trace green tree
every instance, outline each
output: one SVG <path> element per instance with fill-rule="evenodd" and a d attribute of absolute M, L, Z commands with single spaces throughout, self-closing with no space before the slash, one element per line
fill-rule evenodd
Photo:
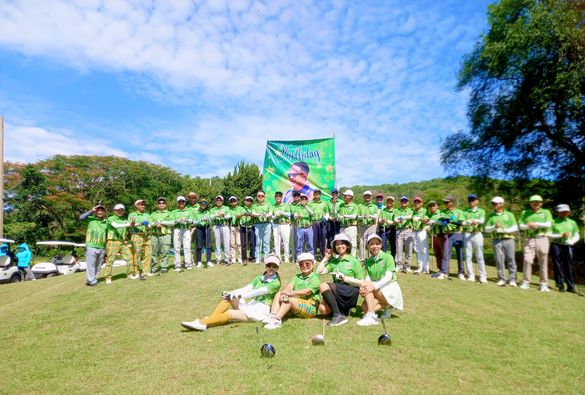
<path fill-rule="evenodd" d="M 473 51 L 465 57 L 459 75 L 459 89 L 470 89 L 468 109 L 470 130 L 457 132 L 444 142 L 442 148 L 442 164 L 458 170 L 465 166 L 479 176 L 492 178 L 509 177 L 524 179 L 539 177 L 559 181 L 557 201 L 563 199 L 582 206 L 585 181 L 585 11 L 581 0 L 502 0 L 489 6 L 488 14 L 489 30 L 476 45 Z"/>
<path fill-rule="evenodd" d="M 241 201 L 246 195 L 254 196 L 257 191 L 262 189 L 262 176 L 259 167 L 255 164 L 247 164 L 242 160 L 236 167 L 235 165 L 233 172 L 228 173 L 224 180 L 224 184 L 222 193 L 226 198 L 232 195 L 238 197 Z"/>

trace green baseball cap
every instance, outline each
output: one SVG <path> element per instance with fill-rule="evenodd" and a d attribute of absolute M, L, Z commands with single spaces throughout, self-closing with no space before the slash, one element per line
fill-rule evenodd
<path fill-rule="evenodd" d="M 529 198 L 529 202 L 542 202 L 543 200 L 543 198 L 539 195 L 534 195 Z"/>

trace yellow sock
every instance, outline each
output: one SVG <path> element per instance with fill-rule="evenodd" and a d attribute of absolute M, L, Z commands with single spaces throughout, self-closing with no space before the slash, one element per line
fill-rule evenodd
<path fill-rule="evenodd" d="M 200 322 L 207 325 L 208 326 L 216 326 L 226 324 L 230 321 L 230 315 L 226 312 L 224 312 L 219 314 L 215 314 L 205 319 L 200 320 Z"/>
<path fill-rule="evenodd" d="M 216 307 L 214 311 L 212 312 L 211 316 L 218 315 L 225 312 L 229 309 L 231 305 L 229 301 L 223 300 L 216 306 Z"/>

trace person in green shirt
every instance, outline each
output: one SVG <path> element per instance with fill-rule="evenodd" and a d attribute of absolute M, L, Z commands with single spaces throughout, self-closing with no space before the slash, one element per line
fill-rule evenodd
<path fill-rule="evenodd" d="M 243 263 L 242 259 L 241 250 L 241 241 L 239 229 L 239 217 L 242 211 L 242 207 L 238 205 L 238 199 L 234 196 L 230 196 L 228 200 L 229 206 L 228 213 L 229 211 L 230 221 L 229 225 L 230 233 L 230 252 L 231 257 L 230 264 L 239 263 Z"/>
<path fill-rule="evenodd" d="M 293 209 L 293 222 L 295 223 L 296 231 L 296 257 L 304 251 L 306 244 L 308 253 L 314 254 L 314 244 L 313 246 L 314 238 L 312 225 L 313 219 L 313 212 L 308 204 L 308 197 L 305 195 L 301 195 L 301 203 Z"/>
<path fill-rule="evenodd" d="M 125 208 L 123 204 L 116 204 L 114 207 L 114 214 L 108 218 L 105 266 L 105 281 L 107 285 L 112 284 L 112 271 L 113 263 L 117 255 L 121 254 L 123 258 L 127 263 L 127 277 L 130 279 L 137 279 L 138 277 L 134 259 L 132 251 L 132 244 L 128 236 L 127 227 L 131 225 L 125 212 Z"/>
<path fill-rule="evenodd" d="M 98 282 L 96 278 L 100 268 L 104 261 L 107 233 L 108 222 L 106 218 L 106 211 L 104 205 L 98 204 L 88 211 L 82 214 L 79 218 L 80 220 L 87 221 L 86 242 L 86 285 L 91 286 L 97 286 Z"/>
<path fill-rule="evenodd" d="M 530 208 L 522 211 L 518 221 L 519 229 L 526 235 L 526 240 L 524 244 L 523 259 L 523 281 L 519 288 L 524 289 L 529 289 L 532 272 L 532 268 L 535 258 L 538 260 L 540 280 L 539 291 L 545 292 L 549 292 L 548 283 L 548 253 L 550 248 L 550 244 L 548 236 L 552 226 L 553 219 L 550 211 L 542 208 L 543 200 L 541 196 L 537 195 L 532 195 L 529 200 Z"/>
<path fill-rule="evenodd" d="M 449 195 L 443 199 L 445 205 L 445 209 L 441 211 L 441 217 L 439 220 L 443 227 L 444 235 L 443 249 L 442 266 L 441 272 L 433 274 L 432 277 L 440 280 L 447 278 L 449 274 L 450 259 L 453 247 L 455 247 L 458 269 L 458 276 L 460 280 L 466 280 L 463 264 L 463 257 L 462 253 L 463 243 L 463 239 L 462 226 L 465 219 L 465 215 L 463 211 L 455 207 L 455 198 Z"/>
<path fill-rule="evenodd" d="M 323 275 L 331 273 L 333 277 L 333 282 L 320 284 L 320 292 L 323 297 L 323 309 L 320 308 L 320 314 L 326 315 L 332 312 L 333 316 L 328 326 L 337 326 L 342 325 L 348 322 L 347 316 L 351 308 L 356 307 L 359 296 L 359 287 L 354 285 L 356 281 L 364 279 L 365 275 L 361 264 L 359 260 L 351 255 L 352 245 L 348 236 L 342 233 L 335 236 L 332 247 L 337 255 L 335 257 L 332 250 L 328 250 L 324 258 L 319 265 L 316 271 L 318 275 Z"/>
<path fill-rule="evenodd" d="M 198 204 L 199 196 L 194 192 L 189 192 L 187 196 L 186 208 L 191 210 L 193 212 L 197 211 L 199 208 L 199 202 Z"/>
<path fill-rule="evenodd" d="M 253 196 L 246 196 L 244 200 L 244 205 L 243 205 L 239 220 L 240 226 L 240 236 L 242 244 L 242 248 L 241 253 L 243 261 L 243 265 L 247 265 L 248 261 L 255 262 L 255 228 L 254 224 L 255 220 L 252 214 Z"/>
<path fill-rule="evenodd" d="M 472 258 L 474 251 L 476 257 L 479 274 L 479 279 L 480 283 L 487 283 L 487 273 L 485 269 L 485 262 L 483 254 L 484 239 L 483 238 L 482 229 L 485 222 L 485 210 L 479 207 L 479 197 L 475 194 L 468 194 L 468 207 L 465 211 L 464 230 L 464 244 L 466 264 L 468 273 L 468 281 L 475 281 L 475 275 Z"/>
<path fill-rule="evenodd" d="M 256 264 L 262 263 L 264 258 L 270 254 L 270 242 L 272 230 L 271 224 L 272 212 L 272 208 L 270 204 L 266 202 L 265 193 L 264 191 L 258 191 L 256 197 L 256 202 L 252 207 L 252 214 L 255 219 L 255 252 Z"/>
<path fill-rule="evenodd" d="M 313 255 L 309 253 L 301 253 L 298 257 L 297 263 L 299 270 L 291 282 L 281 291 L 277 293 L 272 303 L 271 314 L 267 317 L 266 321 L 265 329 L 276 329 L 282 327 L 282 320 L 285 315 L 290 314 L 300 318 L 314 318 L 318 312 L 320 297 L 319 289 L 321 281 L 319 275 L 313 272 L 313 269 L 315 260 Z"/>
<path fill-rule="evenodd" d="M 152 221 L 149 214 L 145 212 L 146 202 L 139 198 L 135 203 L 136 210 L 129 215 L 129 219 L 131 223 L 131 227 L 129 231 L 131 235 L 131 239 L 133 247 L 133 254 L 136 268 L 137 265 L 139 271 L 138 276 L 140 280 L 144 280 L 147 273 L 150 273 L 150 269 L 152 260 L 151 227 Z"/>
<path fill-rule="evenodd" d="M 222 296 L 221 300 L 209 317 L 192 321 L 181 322 L 181 325 L 188 330 L 203 331 L 212 326 L 224 325 L 232 321 L 238 321 L 242 322 L 251 321 L 265 321 L 270 313 L 270 307 L 276 294 L 279 290 L 281 285 L 281 280 L 278 271 L 281 262 L 279 258 L 274 255 L 269 255 L 266 260 L 264 273 L 255 277 L 250 283 L 243 287 L 235 290 L 222 292 Z"/>
<path fill-rule="evenodd" d="M 579 230 L 576 222 L 569 218 L 570 212 L 570 206 L 566 204 L 560 204 L 555 208 L 559 216 L 553 220 L 552 228 L 552 232 L 549 237 L 552 239 L 551 250 L 554 278 L 559 291 L 564 293 L 564 282 L 566 282 L 567 288 L 567 292 L 576 293 L 573 270 L 573 246 L 579 239 Z"/>
<path fill-rule="evenodd" d="M 231 215 L 228 207 L 223 205 L 224 200 L 223 196 L 218 195 L 215 200 L 215 206 L 209 210 L 209 215 L 213 228 L 215 247 L 215 253 L 216 263 L 227 265 L 231 263 L 230 234 L 229 224 L 231 221 Z M 224 259 L 221 259 L 222 255 L 222 246 Z"/>
<path fill-rule="evenodd" d="M 396 227 L 396 254 L 394 257 L 396 261 L 398 271 L 403 271 L 405 274 L 411 272 L 410 266 L 411 264 L 414 239 L 413 240 L 412 221 L 412 210 L 409 206 L 409 200 L 407 196 L 402 196 L 400 200 L 400 206 L 394 210 L 394 223 Z"/>
<path fill-rule="evenodd" d="M 417 195 L 413 199 L 413 203 L 414 205 L 411 222 L 413 233 L 414 250 L 416 255 L 418 267 L 414 274 L 430 274 L 430 260 L 428 248 L 428 239 L 427 226 L 428 218 L 426 209 L 423 206 L 423 202 L 422 197 Z"/>
<path fill-rule="evenodd" d="M 358 218 L 358 225 L 359 251 L 358 258 L 363 261 L 366 257 L 366 248 L 367 238 L 372 234 L 376 234 L 378 225 L 377 222 L 380 216 L 381 209 L 371 200 L 373 196 L 371 191 L 368 190 L 363 193 L 363 203 L 358 206 L 359 215 Z"/>
<path fill-rule="evenodd" d="M 484 229 L 486 233 L 491 233 L 494 252 L 494 259 L 496 263 L 498 275 L 498 279 L 497 286 L 506 286 L 505 269 L 505 264 L 508 263 L 509 279 L 509 285 L 513 287 L 517 287 L 516 278 L 515 243 L 515 238 L 514 234 L 518 232 L 517 221 L 512 213 L 504 209 L 504 199 L 498 196 L 493 198 L 491 202 L 494 210 L 487 218 Z"/>
<path fill-rule="evenodd" d="M 435 201 L 430 201 L 428 204 L 428 215 L 427 228 L 431 235 L 433 251 L 435 258 L 437 269 L 440 272 L 442 268 L 442 261 L 443 251 L 444 237 L 443 228 L 439 221 L 441 217 L 441 213 L 439 209 L 438 203 Z"/>
<path fill-rule="evenodd" d="M 208 207 L 208 203 L 206 199 L 203 198 L 198 201 L 199 208 L 191 213 L 191 217 L 195 224 L 194 232 L 196 243 L 196 256 L 197 268 L 203 267 L 202 258 L 203 251 L 205 251 L 206 259 L 205 267 L 211 268 L 215 266 L 212 261 L 212 242 Z"/>
<path fill-rule="evenodd" d="M 350 188 L 343 193 L 343 202 L 339 204 L 338 213 L 338 218 L 341 224 L 341 233 L 347 235 L 353 247 L 354 246 L 352 254 L 357 258 L 357 235 L 358 231 L 357 227 L 358 223 L 359 209 L 357 205 L 353 201 L 354 197 L 354 193 Z"/>
<path fill-rule="evenodd" d="M 383 251 L 387 252 L 390 251 L 391 255 L 394 257 L 396 253 L 396 228 L 394 224 L 394 206 L 395 198 L 391 195 L 385 198 L 385 207 L 380 211 L 379 226 L 379 233 L 378 233 L 382 240 L 382 245 Z"/>
<path fill-rule="evenodd" d="M 296 261 L 297 237 L 297 230 L 296 225 L 294 219 L 294 212 L 297 207 L 300 206 L 301 194 L 297 191 L 292 192 L 292 203 L 290 203 L 291 217 L 291 230 L 292 246 L 291 248 L 293 261 Z"/>
<path fill-rule="evenodd" d="M 280 258 L 282 258 L 281 251 L 284 251 L 284 262 L 290 262 L 290 245 L 291 225 L 290 227 L 291 212 L 290 205 L 283 203 L 283 192 L 277 191 L 274 196 L 275 200 L 275 203 L 272 209 L 273 215 L 272 220 L 273 224 L 272 226 L 273 230 L 274 248 L 275 254 Z"/>
<path fill-rule="evenodd" d="M 324 257 L 327 247 L 328 225 L 328 207 L 327 203 L 321 200 L 322 192 L 319 188 L 313 191 L 313 200 L 308 203 L 308 205 L 313 212 L 312 220 L 313 220 L 312 226 L 313 234 L 313 244 L 315 255 L 317 257 L 317 248 L 319 251 L 319 257 Z"/>
<path fill-rule="evenodd" d="M 366 326 L 375 325 L 379 323 L 378 319 L 375 312 L 383 309 L 382 318 L 390 318 L 391 314 L 392 308 L 403 310 L 403 299 L 401 290 L 397 282 L 396 269 L 394 260 L 390 253 L 382 251 L 382 239 L 377 235 L 370 235 L 367 241 L 368 249 L 370 253 L 370 257 L 365 261 L 366 278 L 356 284 L 360 286 L 360 295 L 365 298 L 362 308 L 366 313 L 362 319 L 357 322 L 357 326 Z"/>
<path fill-rule="evenodd" d="M 328 224 L 328 229 L 327 246 L 331 245 L 331 241 L 332 242 L 335 235 L 340 233 L 340 223 L 337 216 L 340 203 L 339 200 L 339 191 L 337 188 L 333 188 L 331 192 L 331 198 L 329 202 L 327 202 L 327 211 L 329 215 Z"/>
<path fill-rule="evenodd" d="M 151 213 L 151 217 L 153 222 L 152 228 L 152 256 L 153 266 L 151 272 L 146 275 L 157 273 L 166 273 L 168 270 L 168 261 L 171 244 L 172 233 L 174 224 L 174 217 L 172 212 L 168 210 L 167 200 L 163 197 L 159 197 L 157 200 L 157 210 Z"/>
<path fill-rule="evenodd" d="M 175 223 L 173 230 L 174 269 L 175 271 L 180 272 L 182 271 L 181 254 L 181 248 L 183 251 L 184 261 L 184 265 L 187 270 L 191 270 L 193 265 L 192 263 L 191 242 L 192 235 L 191 231 L 192 221 L 192 211 L 186 207 L 186 200 L 184 196 L 178 196 L 176 200 L 178 208 L 173 211 L 173 219 Z"/>

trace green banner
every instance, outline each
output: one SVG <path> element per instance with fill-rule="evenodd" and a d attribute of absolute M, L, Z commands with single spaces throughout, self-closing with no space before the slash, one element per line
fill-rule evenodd
<path fill-rule="evenodd" d="M 275 192 L 279 191 L 284 194 L 284 202 L 289 204 L 292 200 L 292 192 L 297 191 L 308 196 L 311 201 L 314 189 L 322 189 L 323 200 L 329 200 L 331 191 L 335 185 L 335 138 L 325 138 L 324 139 L 283 141 L 268 141 L 264 160 L 263 187 L 268 199 L 273 199 Z"/>

